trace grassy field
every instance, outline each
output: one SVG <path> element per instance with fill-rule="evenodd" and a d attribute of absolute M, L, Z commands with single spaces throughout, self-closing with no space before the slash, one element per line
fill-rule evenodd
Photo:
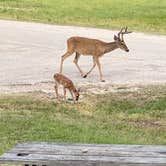
<path fill-rule="evenodd" d="M 0 18 L 7 19 L 21 20 L 41 22 L 47 23 L 66 24 L 72 25 L 87 26 L 118 29 L 123 26 L 127 26 L 131 29 L 137 31 L 151 32 L 163 34 L 166 34 L 166 0 L 101 0 L 83 0 L 85 1 L 79 0 L 25 0 L 0 0 Z"/>
<path fill-rule="evenodd" d="M 66 142 L 99 143 L 134 144 L 166 144 L 166 86 L 161 87 L 144 88 L 136 92 L 123 92 L 111 93 L 103 95 L 94 95 L 86 96 L 82 102 L 75 105 L 70 103 L 64 104 L 58 104 L 53 100 L 41 98 L 41 95 L 35 94 L 5 95 L 0 97 L 0 154 L 6 151 L 18 142 L 29 141 L 43 141 Z"/>

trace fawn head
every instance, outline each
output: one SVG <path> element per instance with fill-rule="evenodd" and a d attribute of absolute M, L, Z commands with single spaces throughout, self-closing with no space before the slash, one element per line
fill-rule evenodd
<path fill-rule="evenodd" d="M 114 35 L 114 40 L 119 48 L 127 52 L 129 52 L 129 50 L 125 42 L 124 41 L 123 35 L 126 34 L 131 33 L 131 30 L 130 32 L 128 31 L 127 30 L 127 26 L 126 28 L 122 28 L 120 32 L 119 31 L 118 36 Z"/>
<path fill-rule="evenodd" d="M 80 100 L 79 99 L 80 93 L 80 87 L 77 91 L 77 89 L 74 90 L 75 98 L 76 96 L 76 101 Z"/>

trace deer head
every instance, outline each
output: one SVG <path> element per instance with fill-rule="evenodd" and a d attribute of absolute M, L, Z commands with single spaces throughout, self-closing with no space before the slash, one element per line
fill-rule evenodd
<path fill-rule="evenodd" d="M 129 50 L 125 42 L 124 41 L 123 35 L 126 34 L 131 33 L 131 31 L 127 31 L 127 26 L 126 28 L 122 28 L 118 34 L 118 36 L 114 35 L 114 39 L 118 47 L 123 50 L 127 52 L 129 52 Z"/>

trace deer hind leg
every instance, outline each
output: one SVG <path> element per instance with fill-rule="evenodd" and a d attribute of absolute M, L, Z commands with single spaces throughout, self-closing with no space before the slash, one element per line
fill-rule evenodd
<path fill-rule="evenodd" d="M 84 74 L 80 67 L 79 68 L 78 61 L 80 57 L 80 55 L 77 51 L 76 54 L 73 62 L 74 62 L 77 68 L 81 74 L 81 76 L 84 76 Z"/>
<path fill-rule="evenodd" d="M 93 59 L 93 65 L 91 69 L 84 75 L 84 78 L 86 78 L 92 71 L 95 67 L 96 66 L 96 62 L 94 56 Z"/>
<path fill-rule="evenodd" d="M 71 52 L 67 51 L 63 56 L 62 54 L 61 60 L 60 69 L 60 73 L 62 73 L 63 65 L 64 60 L 68 57 L 73 54 L 73 51 L 69 51 Z"/>
<path fill-rule="evenodd" d="M 98 67 L 100 76 L 100 80 L 101 82 L 105 82 L 105 79 L 104 81 L 101 69 L 101 65 L 99 61 L 99 57 L 98 57 L 96 58 L 95 59 L 96 63 Z"/>

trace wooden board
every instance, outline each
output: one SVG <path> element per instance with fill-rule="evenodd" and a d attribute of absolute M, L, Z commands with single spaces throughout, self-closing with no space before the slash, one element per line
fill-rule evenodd
<path fill-rule="evenodd" d="M 106 166 L 104 165 L 119 166 L 166 166 L 166 146 L 155 146 L 133 145 L 121 145 L 99 144 L 79 144 L 57 143 L 35 142 L 31 142 L 27 143 L 17 144 L 14 148 L 0 157 L 0 163 L 26 164 L 47 165 L 52 165 L 57 166 L 64 165 L 62 166 L 71 165 L 86 166 L 95 165 Z"/>

